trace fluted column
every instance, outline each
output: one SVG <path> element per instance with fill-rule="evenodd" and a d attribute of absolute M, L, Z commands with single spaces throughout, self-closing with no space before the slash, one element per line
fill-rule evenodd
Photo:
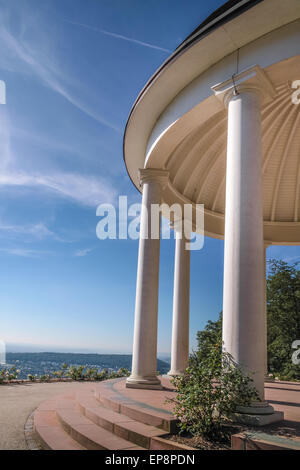
<path fill-rule="evenodd" d="M 175 222 L 173 226 L 176 238 L 175 251 L 174 280 L 173 305 L 172 337 L 171 360 L 171 368 L 168 375 L 182 375 L 188 365 L 189 353 L 189 304 L 190 282 L 190 250 L 186 249 L 187 239 L 185 235 L 182 222 Z"/>
<path fill-rule="evenodd" d="M 126 383 L 126 387 L 137 388 L 161 388 L 160 380 L 156 377 L 157 349 L 158 294 L 159 274 L 160 239 L 151 237 L 151 231 L 152 225 L 156 222 L 151 220 L 151 206 L 154 204 L 161 204 L 162 192 L 168 180 L 168 172 L 163 170 L 155 169 L 142 169 L 140 172 L 140 182 L 143 187 L 142 208 L 141 212 L 140 233 L 137 276 L 134 333 L 133 353 L 132 364 L 132 372 Z"/>

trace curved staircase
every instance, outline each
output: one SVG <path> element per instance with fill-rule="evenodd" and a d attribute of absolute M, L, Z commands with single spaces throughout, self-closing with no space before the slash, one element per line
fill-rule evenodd
<path fill-rule="evenodd" d="M 174 391 L 167 378 L 162 378 L 163 390 L 148 390 L 126 389 L 124 378 L 110 380 L 96 384 L 91 384 L 75 393 L 50 399 L 40 404 L 34 413 L 34 429 L 36 437 L 44 449 L 61 450 L 129 450 L 164 449 L 177 448 L 177 445 L 161 438 L 176 429 L 176 421 L 171 411 L 171 405 L 166 403 L 166 399 L 174 397 Z"/>

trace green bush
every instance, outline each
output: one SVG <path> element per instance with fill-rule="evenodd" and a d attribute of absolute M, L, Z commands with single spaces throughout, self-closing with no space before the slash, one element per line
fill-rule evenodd
<path fill-rule="evenodd" d="M 172 380 L 176 388 L 177 394 L 176 398 L 171 400 L 174 404 L 174 414 L 179 420 L 179 427 L 181 432 L 190 432 L 193 436 L 201 435 L 210 438 L 216 438 L 220 435 L 224 421 L 229 420 L 233 413 L 239 405 L 249 406 L 253 400 L 259 400 L 258 394 L 252 384 L 252 380 L 249 375 L 245 375 L 235 363 L 230 355 L 221 351 L 221 345 L 220 343 L 209 349 L 205 357 L 201 354 L 194 353 L 190 358 L 188 367 L 183 375 L 174 377 Z"/>
<path fill-rule="evenodd" d="M 32 374 L 28 374 L 27 376 L 29 381 L 30 380 L 32 382 L 36 382 L 39 378 L 37 374 L 33 375 Z"/>
<path fill-rule="evenodd" d="M 129 377 L 130 375 L 130 371 L 128 369 L 121 367 L 118 371 L 118 377 Z"/>
<path fill-rule="evenodd" d="M 70 366 L 66 374 L 66 376 L 70 377 L 73 380 L 84 380 L 84 372 L 85 366 L 83 365 L 79 365 L 81 366 Z"/>
<path fill-rule="evenodd" d="M 70 377 L 73 380 L 78 380 L 101 381 L 116 378 L 129 376 L 130 372 L 125 368 L 121 368 L 115 372 L 110 372 L 106 369 L 100 370 L 96 368 L 91 368 L 84 366 L 71 366 L 68 368 L 64 368 L 64 373 L 66 377 Z M 63 371 L 58 371 L 61 372 Z"/>
<path fill-rule="evenodd" d="M 42 374 L 39 378 L 40 382 L 50 382 L 51 378 L 51 374 Z"/>
<path fill-rule="evenodd" d="M 4 368 L 0 370 L 0 384 L 5 382 L 9 382 L 15 380 L 17 380 L 20 373 L 20 370 L 17 370 L 15 366 L 12 367 Z"/>
<path fill-rule="evenodd" d="M 53 377 L 61 380 L 65 378 L 70 378 L 76 381 L 80 380 L 97 381 L 101 381 L 109 379 L 125 377 L 129 376 L 130 374 L 129 370 L 122 368 L 115 372 L 111 372 L 107 369 L 100 370 L 97 368 L 91 368 L 83 365 L 77 366 L 63 364 L 60 370 L 50 373 L 43 374 L 39 376 L 38 374 L 28 374 L 27 377 L 31 382 L 50 382 Z M 6 368 L 0 369 L 0 384 L 9 382 L 17 379 L 21 371 L 12 366 L 11 368 Z"/>
<path fill-rule="evenodd" d="M 100 371 L 98 370 L 95 377 L 95 380 L 100 381 L 106 380 L 110 378 L 111 378 L 109 373 L 108 369 L 104 369 Z"/>
<path fill-rule="evenodd" d="M 84 374 L 84 378 L 87 380 L 93 381 L 91 380 L 96 380 L 97 375 L 98 371 L 97 368 L 87 368 Z"/>

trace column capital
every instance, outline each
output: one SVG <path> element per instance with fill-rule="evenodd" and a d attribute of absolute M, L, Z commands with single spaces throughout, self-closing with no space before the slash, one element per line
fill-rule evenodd
<path fill-rule="evenodd" d="M 151 182 L 159 183 L 163 188 L 167 185 L 169 176 L 169 172 L 167 170 L 150 168 L 145 168 L 147 169 L 139 169 L 139 178 L 140 184 L 141 186 L 146 183 Z"/>
<path fill-rule="evenodd" d="M 233 96 L 236 96 L 244 92 L 250 91 L 259 94 L 263 101 L 269 101 L 275 98 L 277 92 L 268 76 L 259 65 L 255 65 L 239 73 L 234 74 L 228 79 L 211 87 L 214 92 L 216 97 L 222 101 L 226 108 Z"/>

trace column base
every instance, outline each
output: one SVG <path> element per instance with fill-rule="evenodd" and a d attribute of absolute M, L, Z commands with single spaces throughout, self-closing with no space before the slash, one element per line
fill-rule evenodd
<path fill-rule="evenodd" d="M 279 411 L 275 411 L 270 414 L 253 414 L 239 413 L 235 413 L 230 417 L 233 421 L 241 424 L 245 424 L 251 426 L 265 426 L 277 422 L 284 421 L 284 413 Z"/>
<path fill-rule="evenodd" d="M 284 419 L 284 412 L 275 411 L 274 408 L 265 401 L 261 402 L 255 402 L 249 406 L 238 406 L 236 413 L 234 413 L 232 417 L 234 421 L 244 424 L 256 426 L 262 426 L 281 421 Z"/>
<path fill-rule="evenodd" d="M 139 377 L 131 376 L 127 378 L 126 383 L 126 388 L 145 389 L 151 389 L 162 390 L 163 388 L 160 381 L 156 376 L 148 377 Z"/>
<path fill-rule="evenodd" d="M 169 371 L 167 374 L 167 376 L 180 376 L 184 375 L 184 371 Z"/>
<path fill-rule="evenodd" d="M 254 402 L 249 406 L 239 406 L 237 407 L 237 411 L 238 413 L 258 415 L 269 415 L 274 413 L 274 409 L 268 402 L 264 401 L 262 402 Z"/>

